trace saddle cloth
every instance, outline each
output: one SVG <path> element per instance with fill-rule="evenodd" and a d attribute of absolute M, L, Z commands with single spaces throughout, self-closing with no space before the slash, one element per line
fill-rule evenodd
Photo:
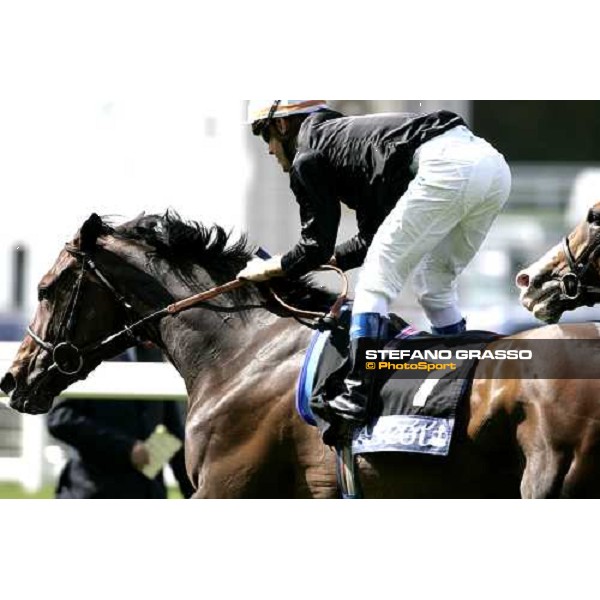
<path fill-rule="evenodd" d="M 352 448 L 354 454 L 381 452 L 403 452 L 444 456 L 448 456 L 460 401 L 470 392 L 470 385 L 478 360 L 461 360 L 454 371 L 443 374 L 401 376 L 395 373 L 384 379 L 372 403 L 370 423 L 355 433 Z M 348 370 L 348 313 L 341 319 L 341 327 L 333 332 L 316 332 L 309 347 L 298 382 L 296 398 L 297 410 L 306 423 L 323 429 L 326 424 L 317 414 L 317 407 L 340 392 L 343 379 Z M 386 349 L 434 350 L 441 349 L 482 349 L 490 342 L 498 338 L 497 334 L 475 331 L 459 336 L 437 337 L 405 327 L 386 345 Z"/>

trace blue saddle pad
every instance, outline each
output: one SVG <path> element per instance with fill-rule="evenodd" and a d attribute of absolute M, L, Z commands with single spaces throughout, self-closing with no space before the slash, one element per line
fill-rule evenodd
<path fill-rule="evenodd" d="M 323 350 L 330 336 L 330 331 L 321 332 L 317 330 L 313 335 L 305 357 L 304 363 L 297 382 L 296 393 L 296 405 L 297 411 L 301 417 L 308 425 L 317 427 L 317 422 L 311 408 L 310 403 L 314 386 L 317 370 Z"/>
<path fill-rule="evenodd" d="M 470 360 L 464 362 L 458 370 L 442 377 L 400 378 L 392 375 L 382 386 L 374 401 L 371 422 L 355 434 L 352 447 L 353 454 L 363 454 L 381 452 L 403 452 L 444 456 L 449 454 L 459 404 L 470 389 L 470 382 L 478 361 Z M 322 429 L 326 424 L 311 407 L 323 406 L 323 402 L 334 397 L 332 391 L 340 380 L 340 367 L 347 353 L 347 337 L 338 331 L 333 335 L 329 332 L 316 332 L 312 338 L 298 382 L 296 399 L 298 412 L 307 424 Z M 470 332 L 463 336 L 441 337 L 431 336 L 405 326 L 385 348 L 403 347 L 432 348 L 465 347 L 483 347 L 499 336 L 486 332 Z"/>

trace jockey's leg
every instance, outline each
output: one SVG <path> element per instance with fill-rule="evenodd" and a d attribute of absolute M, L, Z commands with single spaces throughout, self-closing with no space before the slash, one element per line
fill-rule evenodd
<path fill-rule="evenodd" d="M 355 429 L 365 423 L 368 417 L 369 404 L 376 381 L 376 371 L 367 370 L 365 356 L 366 350 L 378 350 L 382 348 L 387 338 L 388 319 L 375 311 L 370 313 L 353 314 L 350 332 L 350 344 L 349 355 L 350 369 L 344 381 L 345 391 L 329 402 L 327 419 L 332 425 L 324 434 L 324 442 L 332 446 L 339 440 L 348 438 Z"/>
<path fill-rule="evenodd" d="M 357 286 L 353 311 L 353 323 L 360 323 L 363 314 L 385 316 L 389 304 L 401 291 L 408 277 L 422 259 L 433 251 L 465 219 L 476 212 L 477 206 L 490 194 L 497 199 L 496 215 L 506 200 L 510 186 L 510 174 L 503 157 L 486 142 L 477 138 L 465 128 L 458 128 L 423 145 L 416 156 L 417 174 L 400 200 L 381 225 L 370 246 Z M 354 359 L 351 379 L 346 380 L 346 390 L 330 403 L 334 413 L 339 405 L 347 415 L 351 406 L 356 408 L 354 414 L 365 420 L 365 396 L 354 392 L 370 388 L 356 385 L 354 375 L 359 374 L 354 368 L 358 359 L 364 362 L 364 356 L 359 356 L 361 345 L 358 341 L 365 332 L 357 326 L 351 350 Z M 360 424 L 356 418 L 344 422 L 356 427 Z M 471 258 L 481 243 L 482 237 L 471 254 Z"/>
<path fill-rule="evenodd" d="M 508 198 L 510 187 L 510 173 L 500 165 L 486 193 L 478 196 L 474 192 L 478 192 L 477 185 L 467 199 L 468 212 L 458 224 L 421 262 L 415 270 L 413 284 L 419 301 L 432 324 L 432 332 L 441 335 L 450 335 L 460 333 L 466 329 L 464 320 L 458 305 L 458 300 L 456 280 L 478 251 L 498 214 Z"/>

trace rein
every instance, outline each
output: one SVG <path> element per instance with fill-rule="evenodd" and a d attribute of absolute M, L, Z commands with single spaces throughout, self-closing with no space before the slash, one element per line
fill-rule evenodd
<path fill-rule="evenodd" d="M 592 306 L 597 302 L 600 295 L 600 287 L 588 285 L 584 283 L 584 279 L 588 274 L 594 261 L 600 254 L 600 236 L 596 236 L 579 257 L 575 258 L 570 248 L 568 236 L 564 238 L 563 245 L 563 251 L 566 257 L 567 263 L 570 270 L 562 276 L 559 280 L 561 291 L 561 299 L 572 301 L 576 300 L 583 295 L 589 298 L 585 305 Z"/>
<path fill-rule="evenodd" d="M 347 299 L 349 286 L 347 276 L 339 268 L 329 265 L 325 265 L 315 270 L 319 272 L 332 271 L 337 273 L 343 279 L 343 290 L 337 298 L 329 313 L 302 310 L 291 306 L 284 302 L 274 291 L 270 285 L 269 290 L 274 299 L 285 309 L 293 315 L 302 318 L 325 319 L 329 317 L 337 318 L 343 305 Z M 193 307 L 198 304 L 212 299 L 222 294 L 236 290 L 245 285 L 246 281 L 237 279 L 232 281 L 187 298 L 170 305 L 165 309 L 169 315 L 174 315 Z"/>
<path fill-rule="evenodd" d="M 52 354 L 53 362 L 48 371 L 56 369 L 62 374 L 70 376 L 79 374 L 83 369 L 86 356 L 98 352 L 124 335 L 129 336 L 135 343 L 137 339 L 135 331 L 144 326 L 168 316 L 173 316 L 221 295 L 240 288 L 249 282 L 237 279 L 176 302 L 149 314 L 127 325 L 121 330 L 95 343 L 89 344 L 81 348 L 75 345 L 70 339 L 76 320 L 76 311 L 80 295 L 81 287 L 86 270 L 88 268 L 112 294 L 127 314 L 133 316 L 134 312 L 133 308 L 102 273 L 88 254 L 66 244 L 66 250 L 73 256 L 82 261 L 82 267 L 77 282 L 67 305 L 67 309 L 58 329 L 57 340 L 64 332 L 64 340 L 53 344 L 44 340 L 33 331 L 30 325 L 26 330 L 37 345 Z M 316 271 L 334 271 L 343 279 L 343 289 L 328 313 L 301 310 L 288 305 L 269 286 L 269 290 L 274 299 L 286 310 L 296 317 L 316 319 L 319 327 L 325 328 L 332 327 L 335 323 L 347 298 L 349 286 L 347 276 L 337 267 L 326 265 Z"/>

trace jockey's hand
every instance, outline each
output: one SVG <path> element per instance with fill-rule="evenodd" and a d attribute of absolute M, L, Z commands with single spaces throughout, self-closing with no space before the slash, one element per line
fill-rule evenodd
<path fill-rule="evenodd" d="M 256 257 L 250 261 L 245 268 L 237 276 L 238 279 L 256 282 L 261 282 L 266 281 L 272 278 L 282 276 L 283 272 L 281 265 L 281 256 L 277 256 L 264 260 Z"/>
<path fill-rule="evenodd" d="M 136 469 L 141 470 L 150 462 L 150 454 L 148 449 L 144 442 L 137 440 L 131 451 L 130 458 L 132 464 Z"/>

